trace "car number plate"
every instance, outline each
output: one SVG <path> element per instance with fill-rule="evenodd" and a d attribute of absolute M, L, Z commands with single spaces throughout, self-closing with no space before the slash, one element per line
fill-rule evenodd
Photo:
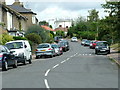
<path fill-rule="evenodd" d="M 99 50 L 102 51 L 107 51 L 105 50 Z"/>
<path fill-rule="evenodd" d="M 45 50 L 40 50 L 43 51 L 47 51 Z"/>

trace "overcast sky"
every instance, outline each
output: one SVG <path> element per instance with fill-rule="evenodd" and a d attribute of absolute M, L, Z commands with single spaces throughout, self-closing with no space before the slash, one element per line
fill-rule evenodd
<path fill-rule="evenodd" d="M 36 14 L 37 12 L 37 17 L 39 20 L 40 21 L 45 20 L 49 21 L 47 20 L 58 18 L 69 18 L 74 19 L 78 17 L 82 16 L 86 18 L 87 15 L 88 17 L 88 10 L 95 9 L 100 12 L 99 13 L 100 18 L 105 17 L 103 16 L 107 15 L 104 11 L 104 10 L 101 6 L 101 4 L 105 3 L 105 0 L 18 0 L 22 2 L 23 2 L 26 7 L 32 9 L 32 12 L 33 10 Z M 7 4 L 11 4 L 15 1 L 13 0 L 6 0 Z"/>

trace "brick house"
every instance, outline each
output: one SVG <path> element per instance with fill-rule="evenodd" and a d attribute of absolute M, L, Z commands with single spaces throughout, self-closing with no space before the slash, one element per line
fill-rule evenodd
<path fill-rule="evenodd" d="M 38 19 L 36 17 L 36 13 L 35 13 L 29 9 L 26 9 L 23 4 L 23 3 L 18 0 L 14 0 L 16 1 L 11 5 L 9 5 L 7 6 L 13 9 L 18 12 L 24 16 L 28 18 L 27 22 L 26 25 L 27 23 L 27 28 L 33 25 L 38 24 Z"/>
<path fill-rule="evenodd" d="M 15 36 L 19 36 L 19 35 L 23 36 L 24 32 L 27 28 L 27 27 L 26 23 L 28 19 L 24 16 L 18 12 L 17 12 L 13 9 L 7 6 L 4 0 L 2 1 L 4 2 L 0 2 L 0 13 L 1 11 L 0 16 L 0 20 L 1 26 L 0 24 L 1 29 L 0 27 L 2 33 L 2 30 L 7 30 L 10 35 Z M 0 34 L 2 34 L 1 32 Z"/>

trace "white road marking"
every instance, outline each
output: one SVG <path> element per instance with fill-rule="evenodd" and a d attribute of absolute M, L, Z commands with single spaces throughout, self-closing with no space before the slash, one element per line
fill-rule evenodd
<path fill-rule="evenodd" d="M 59 64 L 55 64 L 57 65 L 53 66 L 53 69 L 59 66 Z"/>
<path fill-rule="evenodd" d="M 87 55 L 86 53 L 85 55 Z"/>
<path fill-rule="evenodd" d="M 50 69 L 48 69 L 45 74 L 46 77 L 50 71 Z"/>
<path fill-rule="evenodd" d="M 74 56 L 69 56 L 72 57 Z"/>
<path fill-rule="evenodd" d="M 44 79 L 45 84 L 46 88 L 50 90 L 50 87 L 49 87 L 47 79 Z"/>
<path fill-rule="evenodd" d="M 89 55 L 91 55 L 90 53 Z"/>
<path fill-rule="evenodd" d="M 66 62 L 66 60 L 65 60 L 60 63 L 62 63 Z"/>
<path fill-rule="evenodd" d="M 84 54 L 83 55 L 84 57 Z"/>
<path fill-rule="evenodd" d="M 68 61 L 70 58 L 67 58 Z"/>

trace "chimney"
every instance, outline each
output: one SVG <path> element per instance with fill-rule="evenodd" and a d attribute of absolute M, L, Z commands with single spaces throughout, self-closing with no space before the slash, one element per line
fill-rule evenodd
<path fill-rule="evenodd" d="M 15 0 L 15 1 L 12 5 L 22 6 L 23 8 L 23 2 L 18 1 L 20 0 Z"/>
<path fill-rule="evenodd" d="M 6 1 L 4 0 L 0 0 L 0 4 L 1 3 L 6 5 Z"/>

